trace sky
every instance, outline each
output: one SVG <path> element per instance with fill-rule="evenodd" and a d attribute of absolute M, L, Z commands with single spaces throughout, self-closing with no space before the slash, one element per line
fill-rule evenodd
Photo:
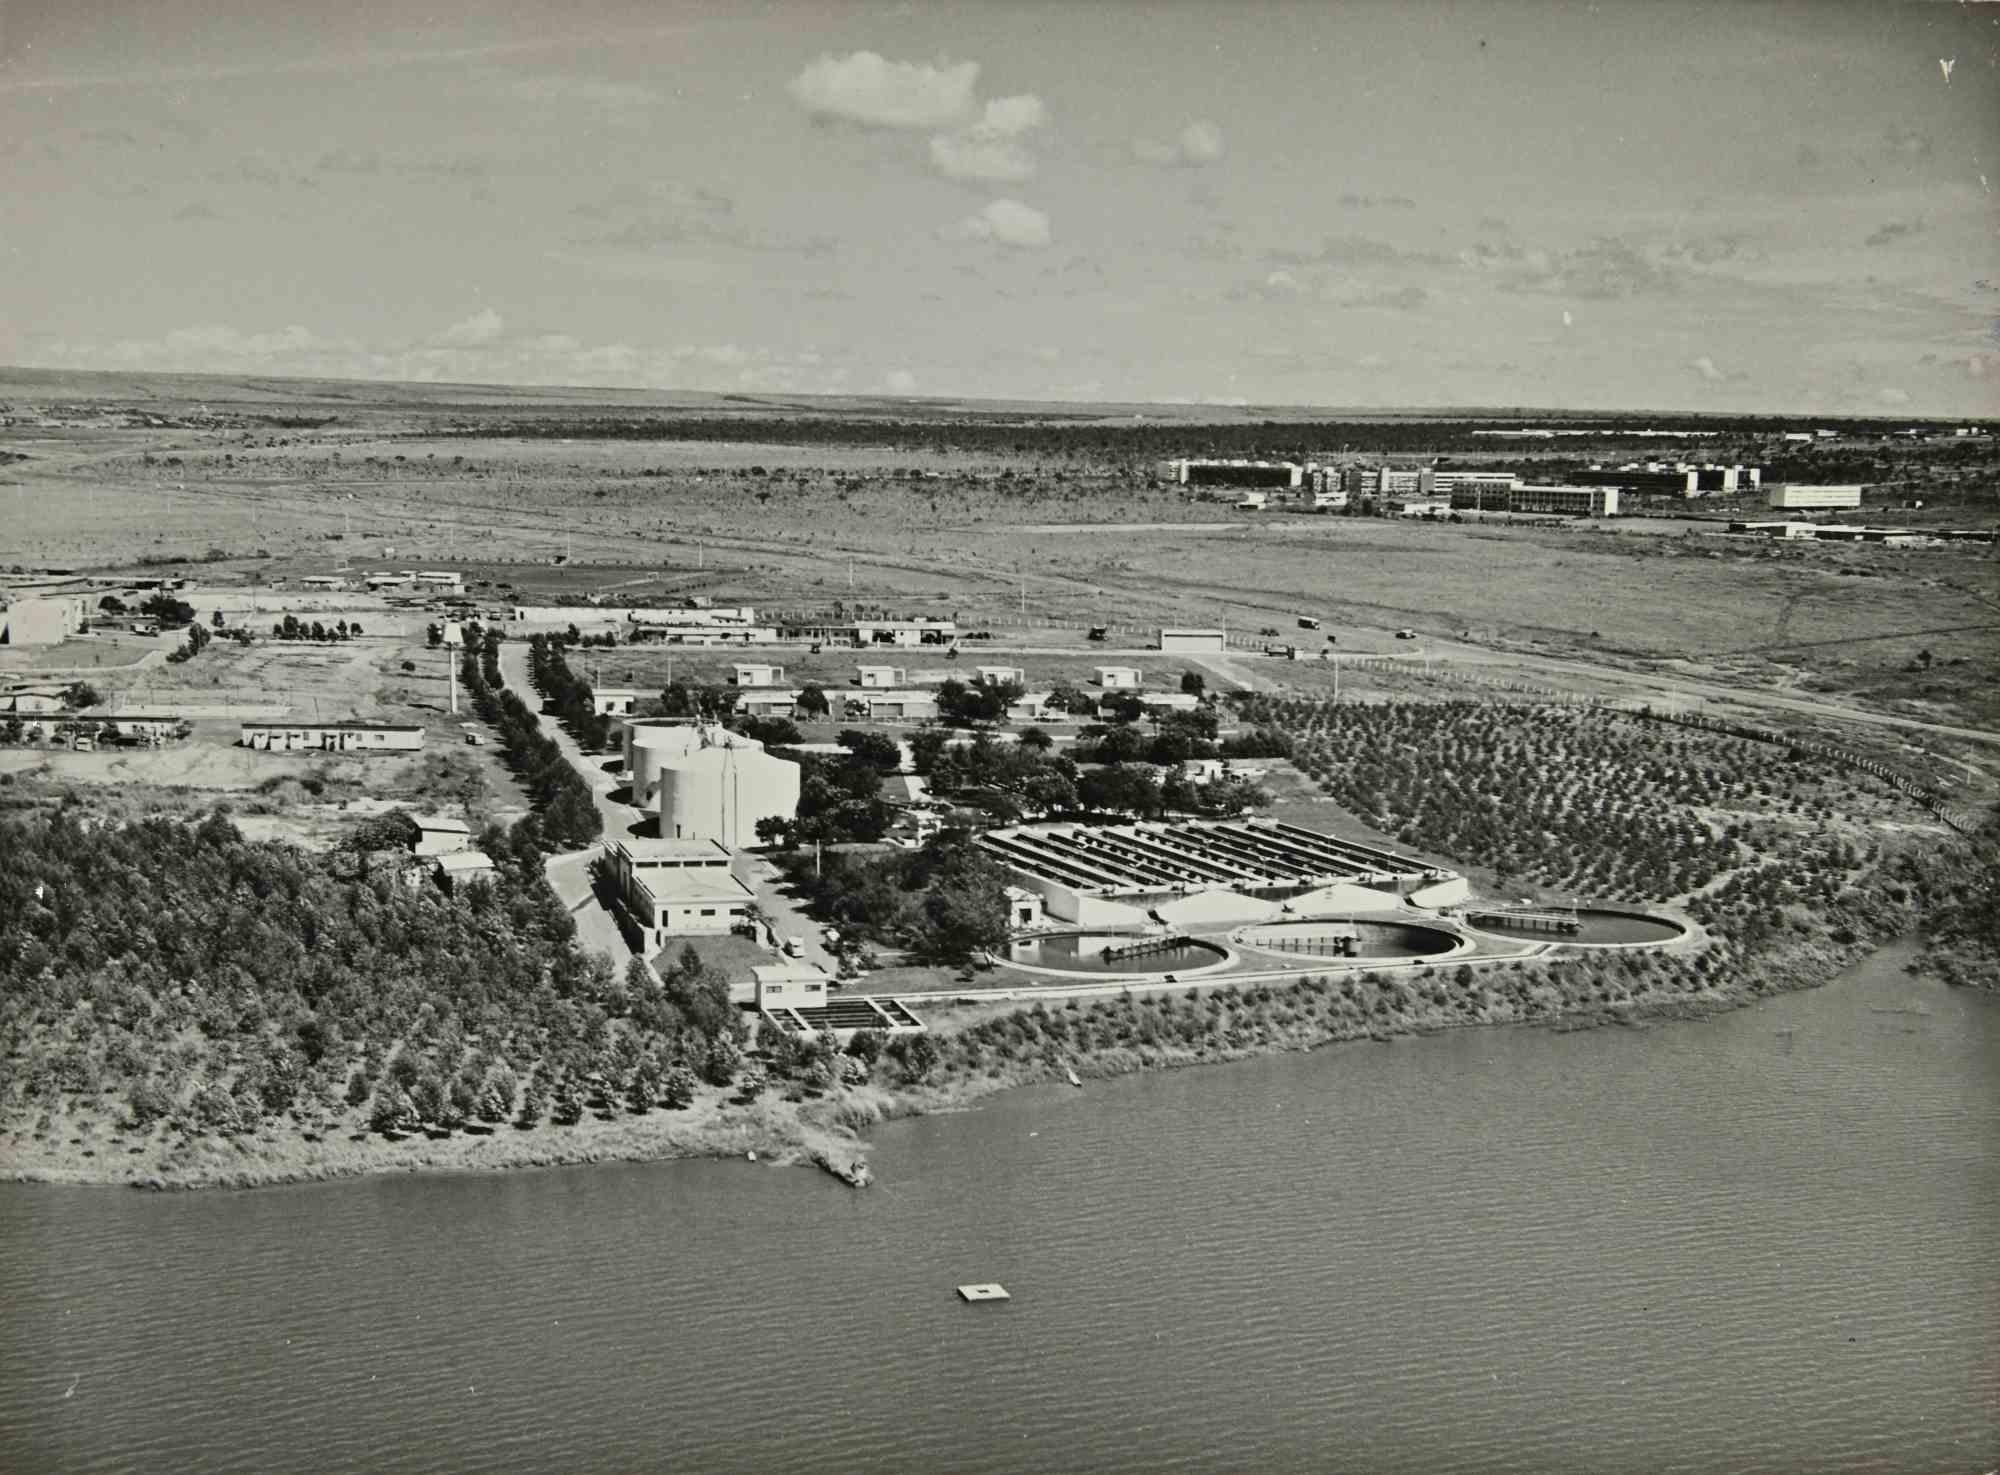
<path fill-rule="evenodd" d="M 1472 405 L 1974 416 L 2000 411 L 2000 4 L 1301 3 L 1201 0 L 875 4 L 293 0 L 6 0 L 0 7 L 0 364 L 698 390 L 1366 407 Z"/>

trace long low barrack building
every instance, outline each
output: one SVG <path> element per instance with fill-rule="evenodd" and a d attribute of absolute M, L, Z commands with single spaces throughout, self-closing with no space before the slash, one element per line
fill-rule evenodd
<path fill-rule="evenodd" d="M 1196 892 L 1222 892 L 1263 903 L 1288 900 L 1338 887 L 1349 904 L 1363 888 L 1387 907 L 1409 890 L 1462 881 L 1457 874 L 1405 855 L 1273 819 L 1155 821 L 1101 826 L 1061 824 L 1004 828 L 984 833 L 976 843 L 1007 870 L 1015 884 L 1040 896 L 1049 918 L 1086 925 L 1136 925 L 1144 923 L 1157 904 Z"/>

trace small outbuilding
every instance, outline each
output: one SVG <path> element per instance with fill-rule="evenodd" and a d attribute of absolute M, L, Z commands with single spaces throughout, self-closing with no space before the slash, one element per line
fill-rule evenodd
<path fill-rule="evenodd" d="M 1227 648 L 1227 635 L 1224 629 L 1162 628 L 1159 634 L 1158 647 L 1163 653 L 1225 653 Z"/>
<path fill-rule="evenodd" d="M 1100 666 L 1095 669 L 1093 678 L 1096 685 L 1105 690 L 1135 690 L 1143 684 L 1143 672 L 1138 668 L 1123 666 Z"/>

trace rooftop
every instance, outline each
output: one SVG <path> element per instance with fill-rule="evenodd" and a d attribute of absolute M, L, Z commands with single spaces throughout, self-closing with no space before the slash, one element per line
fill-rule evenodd
<path fill-rule="evenodd" d="M 409 816 L 422 830 L 429 831 L 470 834 L 472 829 L 467 822 L 455 817 L 436 814 L 413 814 Z"/>
<path fill-rule="evenodd" d="M 495 869 L 493 860 L 481 850 L 464 850 L 436 857 L 433 864 L 439 873 L 450 874 L 473 873 Z"/>
<path fill-rule="evenodd" d="M 726 863 L 730 852 L 721 842 L 711 839 L 635 837 L 613 841 L 613 849 L 623 854 L 636 863 L 698 860 L 714 863 Z"/>
<path fill-rule="evenodd" d="M 742 902 L 751 899 L 754 893 L 725 869 L 699 867 L 679 869 L 670 868 L 636 873 L 635 884 L 659 906 L 705 902 Z"/>
<path fill-rule="evenodd" d="M 357 730 L 395 732 L 423 732 L 421 724 L 396 724 L 351 720 L 298 720 L 280 722 L 258 721 L 245 721 L 240 725 L 246 730 L 302 731 L 307 730 Z"/>

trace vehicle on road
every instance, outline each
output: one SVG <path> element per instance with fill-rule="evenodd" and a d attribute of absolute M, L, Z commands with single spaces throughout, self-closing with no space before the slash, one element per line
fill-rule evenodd
<path fill-rule="evenodd" d="M 1314 617 L 1300 616 L 1297 622 L 1299 628 L 1307 630 L 1318 630 L 1321 624 L 1320 620 Z"/>
<path fill-rule="evenodd" d="M 1395 631 L 1395 638 L 1400 639 L 1412 640 L 1417 638 L 1417 632 L 1413 629 L 1406 628 Z"/>
<path fill-rule="evenodd" d="M 1107 639 L 1108 627 L 1102 626 L 1093 626 L 1088 629 L 1087 640 L 1094 642 L 1103 642 Z"/>

